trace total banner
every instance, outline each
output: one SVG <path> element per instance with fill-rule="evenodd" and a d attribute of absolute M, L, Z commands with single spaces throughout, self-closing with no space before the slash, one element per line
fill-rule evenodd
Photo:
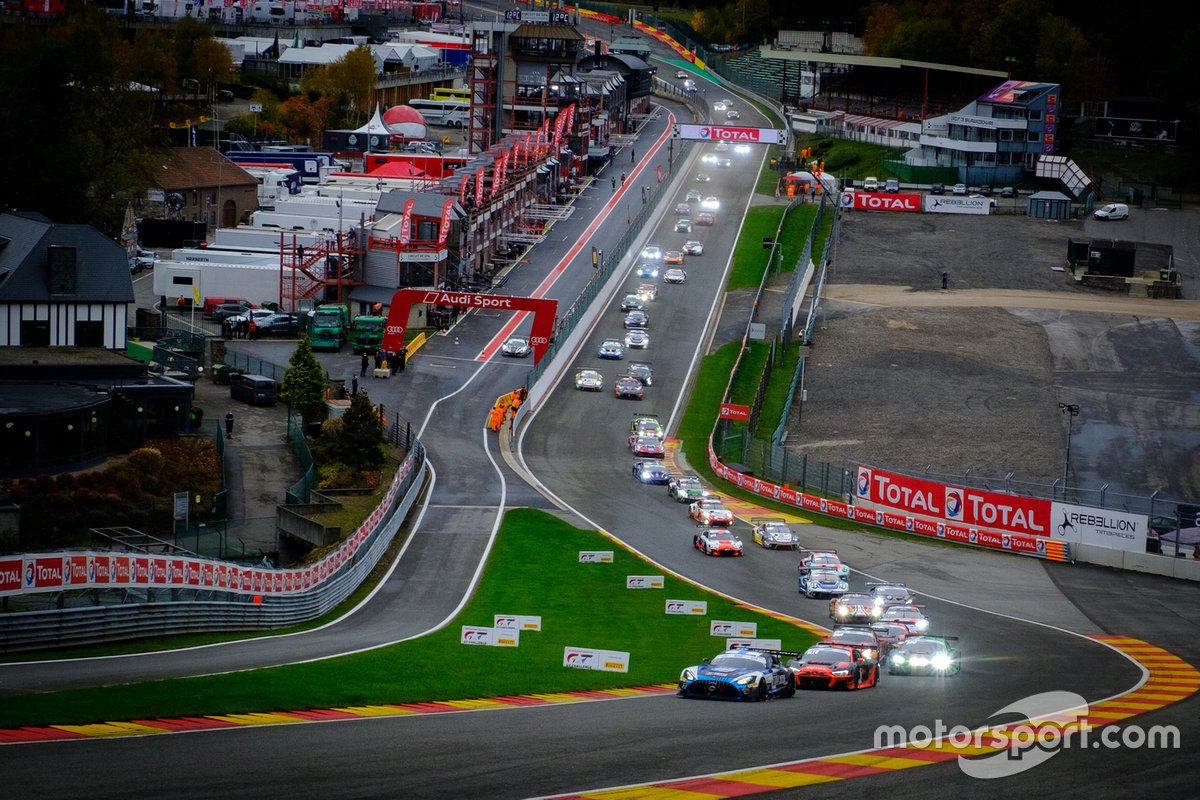
<path fill-rule="evenodd" d="M 856 191 L 854 192 L 843 192 L 841 196 L 841 205 L 845 208 L 851 208 L 855 210 L 867 210 L 909 212 L 919 212 L 921 208 L 921 194 L 905 194 L 877 193 Z"/>
<path fill-rule="evenodd" d="M 1140 553 L 1145 553 L 1149 520 L 1146 515 L 1054 502 L 1052 506 L 1052 536 L 1060 540 Z"/>

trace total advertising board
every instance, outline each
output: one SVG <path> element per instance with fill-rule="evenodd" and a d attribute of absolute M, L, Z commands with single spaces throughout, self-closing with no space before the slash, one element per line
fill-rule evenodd
<path fill-rule="evenodd" d="M 856 191 L 846 191 L 841 194 L 841 207 L 856 210 L 889 211 L 918 213 L 921 209 L 921 195 L 917 194 L 897 193 L 880 193 Z"/>
<path fill-rule="evenodd" d="M 678 124 L 675 129 L 680 139 L 720 142 L 775 144 L 786 144 L 786 132 L 776 129 L 729 126 L 689 124 Z"/>
<path fill-rule="evenodd" d="M 709 465 L 716 475 L 754 493 L 811 511 L 910 533 L 1062 561 L 1070 559 L 1069 546 L 1064 538 L 1050 535 L 1051 501 L 1014 497 L 1009 495 L 965 489 L 907 477 L 871 468 L 859 473 L 853 504 L 812 495 L 742 474 L 722 463 L 709 442 Z M 1002 522 L 1013 527 L 1007 530 L 996 528 Z"/>
<path fill-rule="evenodd" d="M 383 500 L 367 521 L 340 545 L 317 563 L 297 569 L 273 569 L 245 566 L 203 558 L 99 551 L 17 555 L 0 558 L 0 596 L 87 589 L 129 588 L 208 589 L 255 595 L 285 595 L 306 592 L 337 573 L 368 543 L 392 506 L 400 486 L 415 466 L 415 456 L 409 456 L 398 470 Z"/>

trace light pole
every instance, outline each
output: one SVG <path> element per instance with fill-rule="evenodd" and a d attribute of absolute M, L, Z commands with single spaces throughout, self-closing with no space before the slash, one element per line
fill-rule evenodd
<path fill-rule="evenodd" d="M 1067 483 L 1070 465 L 1070 453 L 1071 449 L 1072 425 L 1073 418 L 1079 415 L 1081 407 L 1077 404 L 1068 404 L 1059 402 L 1058 407 L 1061 412 L 1068 415 L 1068 430 L 1066 450 L 1066 459 L 1064 468 L 1063 487 L 1063 496 L 1064 502 L 1067 498 Z"/>

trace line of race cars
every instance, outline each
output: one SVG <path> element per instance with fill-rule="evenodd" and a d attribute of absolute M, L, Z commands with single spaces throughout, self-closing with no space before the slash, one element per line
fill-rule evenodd
<path fill-rule="evenodd" d="M 929 621 L 903 583 L 871 583 L 867 592 L 847 592 L 844 588 L 830 591 L 829 614 L 836 625 L 827 637 L 802 652 L 736 646 L 698 665 L 686 667 L 680 675 L 677 694 L 683 697 L 759 701 L 774 697 L 792 697 L 798 689 L 859 689 L 879 686 L 881 674 L 946 677 L 960 673 L 962 661 L 956 637 L 927 634 Z M 809 551 L 802 558 L 801 573 L 814 567 L 802 565 L 817 553 Z"/>

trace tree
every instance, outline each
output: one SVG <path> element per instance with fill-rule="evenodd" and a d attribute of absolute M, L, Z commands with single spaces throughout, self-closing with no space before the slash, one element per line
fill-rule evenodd
<path fill-rule="evenodd" d="M 376 408 L 365 393 L 358 393 L 352 397 L 350 406 L 341 418 L 341 425 L 335 441 L 335 452 L 340 462 L 360 472 L 367 470 L 377 470 L 384 463 L 386 456 L 382 429 Z"/>
<path fill-rule="evenodd" d="M 301 415 L 305 425 L 316 420 L 324 406 L 325 392 L 327 385 L 325 371 L 315 356 L 307 338 L 301 338 L 289 361 L 289 367 L 285 372 L 283 385 L 280 396 L 289 407 L 298 411 Z"/>

